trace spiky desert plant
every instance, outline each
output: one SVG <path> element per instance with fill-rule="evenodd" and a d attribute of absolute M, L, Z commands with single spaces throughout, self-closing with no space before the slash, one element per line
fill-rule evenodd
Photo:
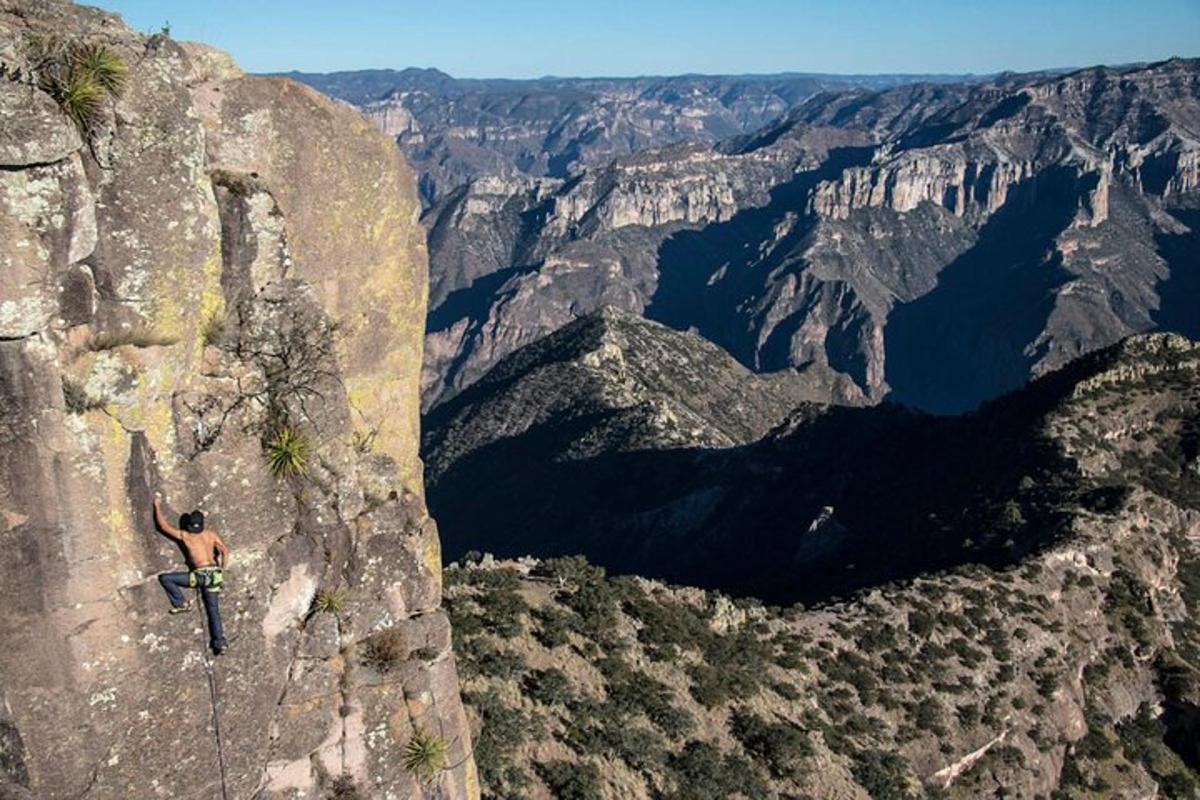
<path fill-rule="evenodd" d="M 311 445 L 309 438 L 304 434 L 286 425 L 277 430 L 275 434 L 265 443 L 265 455 L 269 469 L 277 477 L 285 478 L 294 475 L 302 475 L 307 472 Z"/>
<path fill-rule="evenodd" d="M 341 589 L 322 589 L 315 595 L 313 608 L 318 612 L 336 614 L 341 613 L 344 609 L 346 602 L 347 596 L 345 591 Z"/>
<path fill-rule="evenodd" d="M 88 78 L 108 96 L 119 97 L 126 87 L 128 78 L 128 67 L 122 57 L 106 45 L 85 43 L 75 46 L 72 51 L 72 74 Z"/>
<path fill-rule="evenodd" d="M 420 780 L 429 780 L 447 768 L 447 742 L 441 737 L 418 728 L 410 739 L 405 749 L 404 766 Z"/>
<path fill-rule="evenodd" d="M 103 87 L 94 80 L 91 76 L 72 72 L 60 89 L 56 98 L 63 111 L 83 133 L 90 133 L 99 121 L 105 94 Z"/>
<path fill-rule="evenodd" d="M 101 44 L 73 41 L 58 35 L 30 35 L 25 42 L 32 70 L 36 76 L 39 87 L 53 98 L 86 139 L 90 139 L 101 118 L 104 102 L 121 94 L 127 85 L 128 68 L 123 58 L 111 47 Z"/>

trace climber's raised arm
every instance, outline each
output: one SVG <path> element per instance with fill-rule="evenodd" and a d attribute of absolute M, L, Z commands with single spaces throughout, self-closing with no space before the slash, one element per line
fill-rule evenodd
<path fill-rule="evenodd" d="M 153 502 L 155 515 L 155 522 L 157 527 L 166 535 L 174 539 L 182 540 L 182 532 L 168 522 L 162 511 L 161 506 L 160 498 L 156 495 Z"/>

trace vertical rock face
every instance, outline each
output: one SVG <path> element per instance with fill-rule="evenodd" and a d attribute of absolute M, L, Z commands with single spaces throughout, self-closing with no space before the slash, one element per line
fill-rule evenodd
<path fill-rule="evenodd" d="M 10 67 L 0 83 L 0 534 L 8 556 L 0 566 L 7 608 L 0 622 L 0 795 L 45 798 L 320 798 L 355 788 L 362 797 L 469 797 L 478 795 L 445 614 L 441 611 L 438 531 L 425 510 L 418 455 L 418 387 L 428 269 L 413 178 L 393 144 L 356 113 L 288 80 L 245 77 L 227 56 L 209 48 L 134 34 L 117 17 L 65 2 L 0 2 L 0 60 Z M 180 551 L 153 527 L 150 502 L 161 490 L 172 514 L 199 507 L 234 550 L 221 602 L 230 651 L 212 662 L 200 613 L 171 616 L 155 573 L 184 568 Z M 42 87 L 30 46 L 37 36 L 63 46 L 104 45 L 128 66 L 127 84 L 83 134 Z M 309 444 L 301 473 L 278 477 L 268 469 L 263 445 L 285 427 Z M 405 751 L 415 736 L 444 743 L 445 753 L 421 779 L 406 767 Z"/>

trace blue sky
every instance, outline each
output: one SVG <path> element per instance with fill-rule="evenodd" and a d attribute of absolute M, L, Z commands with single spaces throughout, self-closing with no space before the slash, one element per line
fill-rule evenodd
<path fill-rule="evenodd" d="M 989 72 L 1153 60 L 1175 55 L 1200 56 L 1200 0 L 791 0 L 557 0 L 337 0 L 91 0 L 94 4 L 121 13 L 137 30 L 157 30 L 168 20 L 175 38 L 203 40 L 231 51 L 244 67 L 253 71 L 326 71 L 382 67 L 436 67 L 460 77 L 532 77 L 544 75 L 618 75 L 700 73 L 762 73 L 786 71 L 849 73 L 912 72 Z"/>

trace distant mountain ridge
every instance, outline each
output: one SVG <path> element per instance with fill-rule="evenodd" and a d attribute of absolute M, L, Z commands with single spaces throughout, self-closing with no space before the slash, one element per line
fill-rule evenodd
<path fill-rule="evenodd" d="M 754 370 L 771 371 L 815 361 L 847 375 L 872 399 L 889 398 L 940 413 L 967 410 L 1081 354 L 1141 331 L 1167 330 L 1200 336 L 1200 271 L 1196 260 L 1200 199 L 1200 60 L 1176 60 L 1133 68 L 1094 68 L 1063 75 L 1006 76 L 981 84 L 916 84 L 880 91 L 854 90 L 817 94 L 753 134 L 739 135 L 714 147 L 698 143 L 643 150 L 565 179 L 491 176 L 475 179 L 428 210 L 432 275 L 423 401 L 428 409 L 467 386 L 507 353 L 606 303 L 702 334 Z"/>
<path fill-rule="evenodd" d="M 408 159 L 421 174 L 421 192 L 427 203 L 435 201 L 472 179 L 490 176 L 566 177 L 584 167 L 602 164 L 617 156 L 680 142 L 712 143 L 757 129 L 818 92 L 857 87 L 880 89 L 916 81 L 935 82 L 971 80 L 975 76 L 903 75 L 831 75 L 796 73 L 773 75 L 694 75 L 617 78 L 458 79 L 436 69 L 409 68 L 401 70 L 371 70 L 322 74 L 291 72 L 282 74 L 357 106 L 397 140 Z"/>

